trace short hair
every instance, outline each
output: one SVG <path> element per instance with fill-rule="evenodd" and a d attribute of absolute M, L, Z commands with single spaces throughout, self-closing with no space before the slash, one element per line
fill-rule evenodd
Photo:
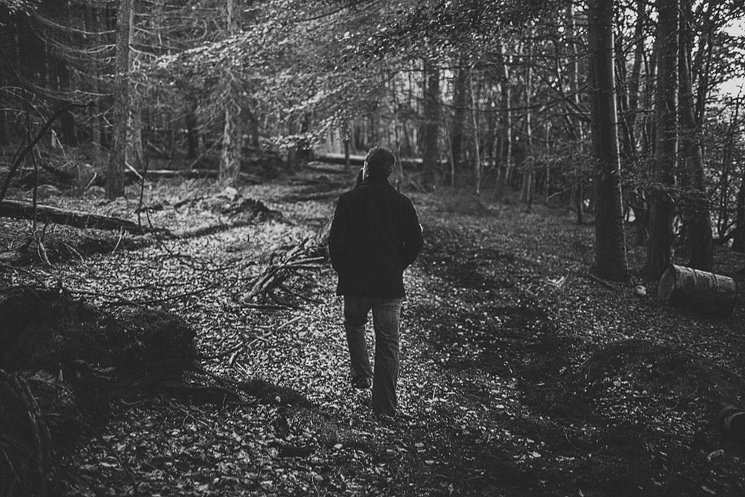
<path fill-rule="evenodd" d="M 368 175 L 372 177 L 387 178 L 392 173 L 395 162 L 395 157 L 392 151 L 384 147 L 372 147 L 369 151 L 365 159 L 367 166 Z"/>

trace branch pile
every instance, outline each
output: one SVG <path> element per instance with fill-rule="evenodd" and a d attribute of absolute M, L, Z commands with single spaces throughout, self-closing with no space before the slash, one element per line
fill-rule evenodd
<path fill-rule="evenodd" d="M 245 298 L 248 301 L 254 301 L 266 296 L 277 305 L 284 307 L 296 307 L 286 298 L 281 298 L 280 294 L 307 300 L 312 299 L 289 287 L 289 280 L 298 275 L 301 270 L 317 268 L 319 263 L 326 261 L 328 257 L 326 246 L 330 224 L 329 222 L 319 232 L 302 240 L 296 244 L 278 249 L 269 256 L 269 262 L 266 268 L 259 276 L 255 278 L 251 287 Z"/>

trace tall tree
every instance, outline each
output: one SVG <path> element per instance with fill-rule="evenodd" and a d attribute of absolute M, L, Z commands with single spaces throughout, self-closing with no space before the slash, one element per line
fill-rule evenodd
<path fill-rule="evenodd" d="M 456 178 L 461 169 L 463 160 L 463 152 L 464 132 L 467 107 L 468 85 L 468 69 L 466 66 L 467 61 L 465 57 L 460 57 L 458 69 L 455 72 L 455 76 L 453 82 L 453 120 L 451 126 L 451 157 Z M 452 178 L 454 183 L 456 182 L 455 178 Z"/>
<path fill-rule="evenodd" d="M 681 21 L 679 25 L 679 61 L 678 65 L 679 83 L 679 126 L 681 158 L 683 162 L 681 169 L 682 183 L 684 190 L 682 206 L 686 247 L 690 267 L 711 271 L 713 266 L 713 241 L 710 214 L 704 182 L 704 165 L 702 149 L 700 142 L 701 131 L 700 124 L 696 121 L 689 59 L 691 51 L 692 28 L 693 24 L 691 0 L 681 0 Z"/>
<path fill-rule="evenodd" d="M 654 104 L 656 129 L 655 134 L 655 155 L 651 165 L 651 177 L 653 184 L 649 196 L 649 234 L 647 246 L 647 257 L 644 271 L 647 277 L 656 280 L 670 263 L 673 236 L 672 227 L 674 212 L 674 204 L 670 189 L 674 186 L 677 142 L 677 126 L 676 111 L 678 44 L 679 0 L 657 0 L 658 19 L 656 35 L 657 79 Z"/>
<path fill-rule="evenodd" d="M 436 185 L 437 179 L 437 170 L 439 158 L 438 136 L 439 134 L 440 112 L 439 95 L 440 91 L 439 78 L 439 69 L 429 60 L 425 58 L 424 65 L 424 102 L 423 115 L 424 119 L 422 143 L 423 149 L 423 164 L 424 182 L 427 187 L 432 187 Z"/>
<path fill-rule="evenodd" d="M 574 115 L 581 106 L 581 100 L 579 86 L 579 74 L 580 70 L 579 63 L 577 31 L 573 0 L 567 3 L 566 12 L 566 19 L 568 24 L 569 44 L 569 61 L 568 68 L 569 88 Z M 574 194 L 576 206 L 576 223 L 581 226 L 584 222 L 584 174 L 582 166 L 583 151 L 585 136 L 585 123 L 580 119 L 575 119 L 570 124 L 571 133 L 574 144 L 574 153 L 577 158 L 575 170 L 576 182 Z"/>
<path fill-rule="evenodd" d="M 525 69 L 525 106 L 526 110 L 525 117 L 525 140 L 526 154 L 522 166 L 522 181 L 520 199 L 528 204 L 529 209 L 532 205 L 534 198 L 536 157 L 533 148 L 533 123 L 532 98 L 534 90 L 533 86 L 534 82 L 533 53 L 534 50 L 533 39 L 534 34 L 532 24 L 528 29 L 528 39 L 526 40 L 525 55 L 526 64 Z"/>
<path fill-rule="evenodd" d="M 124 172 L 126 157 L 128 131 L 130 120 L 130 35 L 133 25 L 134 19 L 133 0 L 120 0 L 117 15 L 117 35 L 115 68 L 114 119 L 113 140 L 106 180 L 106 195 L 110 200 L 124 195 Z"/>
<path fill-rule="evenodd" d="M 730 202 L 730 182 L 732 174 L 731 170 L 740 131 L 740 126 L 739 113 L 742 100 L 738 97 L 735 101 L 733 110 L 730 117 L 730 121 L 727 127 L 722 146 L 721 168 L 719 186 L 720 193 L 719 198 L 719 204 L 717 220 L 717 233 L 720 240 L 726 238 L 727 233 L 731 226 L 729 200 Z"/>
<path fill-rule="evenodd" d="M 475 194 L 480 195 L 481 179 L 481 165 L 480 136 L 478 120 L 478 98 L 474 83 L 474 67 L 472 66 L 469 72 L 469 86 L 471 98 L 471 113 L 473 129 L 474 157 L 474 172 Z"/>
<path fill-rule="evenodd" d="M 614 281 L 628 281 L 628 270 L 621 198 L 621 171 L 616 124 L 617 116 L 614 77 L 613 0 L 591 0 L 589 11 L 589 39 L 590 61 L 589 67 L 591 102 L 592 149 L 596 161 L 594 180 L 596 190 L 595 259 L 592 271 L 599 276 Z"/>
<path fill-rule="evenodd" d="M 503 41 L 499 38 L 498 43 L 497 60 L 499 71 L 500 95 L 501 99 L 500 104 L 502 108 L 501 121 L 501 136 L 499 142 L 499 161 L 500 165 L 497 173 L 496 190 L 495 195 L 497 200 L 502 200 L 505 186 L 509 181 L 513 169 L 512 156 L 512 114 L 510 109 L 511 103 L 511 92 L 508 63 Z"/>
<path fill-rule="evenodd" d="M 745 174 L 743 174 L 737 196 L 736 211 L 736 226 L 733 238 L 732 250 L 739 252 L 745 252 Z"/>
<path fill-rule="evenodd" d="M 241 110 L 239 81 L 233 69 L 238 61 L 231 55 L 228 61 L 228 66 L 225 70 L 226 76 L 226 82 L 224 106 L 224 123 L 222 149 L 219 170 L 219 180 L 224 183 L 231 184 L 235 183 L 240 172 L 242 141 L 243 137 L 240 114 Z M 236 0 L 226 0 L 226 25 L 228 38 L 233 36 L 237 33 Z"/>

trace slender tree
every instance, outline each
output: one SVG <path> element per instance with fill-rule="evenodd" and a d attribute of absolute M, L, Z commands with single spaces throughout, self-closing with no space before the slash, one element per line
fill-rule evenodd
<path fill-rule="evenodd" d="M 424 102 L 423 115 L 424 119 L 422 143 L 423 151 L 423 159 L 424 181 L 426 187 L 430 188 L 436 186 L 436 173 L 438 165 L 439 153 L 438 141 L 440 117 L 439 95 L 440 91 L 440 77 L 438 68 L 428 60 L 424 60 Z"/>
<path fill-rule="evenodd" d="M 733 238 L 732 250 L 739 252 L 745 252 L 745 174 L 743 174 L 737 196 L 736 213 L 736 226 Z"/>
<path fill-rule="evenodd" d="M 741 103 L 739 96 L 735 101 L 734 110 L 732 111 L 723 144 L 719 190 L 720 190 L 718 214 L 717 218 L 717 234 L 720 239 L 724 239 L 731 226 L 729 210 L 731 170 L 737 142 L 737 136 L 740 132 L 740 123 L 739 114 Z"/>
<path fill-rule="evenodd" d="M 465 57 L 460 57 L 459 66 L 455 73 L 453 84 L 453 119 L 451 127 L 451 156 L 456 178 L 462 167 L 463 155 L 464 132 L 467 107 L 468 85 L 468 70 Z"/>
<path fill-rule="evenodd" d="M 525 105 L 526 109 L 525 120 L 525 139 L 526 155 L 523 161 L 522 170 L 521 200 L 527 204 L 529 209 L 532 207 L 535 185 L 535 168 L 536 164 L 535 155 L 533 148 L 533 123 L 532 98 L 534 90 L 533 86 L 534 80 L 533 54 L 534 50 L 533 41 L 534 31 L 532 25 L 528 29 L 528 39 L 526 42 L 526 49 L 525 58 L 526 62 L 525 71 Z"/>
<path fill-rule="evenodd" d="M 621 171 L 616 124 L 617 118 L 614 77 L 613 0 L 591 0 L 589 12 L 589 28 L 591 111 L 592 141 L 593 154 L 596 162 L 594 180 L 596 190 L 595 259 L 592 271 L 601 277 L 615 281 L 627 281 L 628 271 L 621 199 Z"/>
<path fill-rule="evenodd" d="M 240 114 L 239 82 L 233 68 L 238 61 L 232 55 L 229 60 L 229 67 L 225 68 L 226 82 L 224 108 L 224 122 L 221 158 L 219 169 L 219 180 L 224 183 L 231 184 L 235 183 L 240 172 L 242 141 L 242 134 Z M 226 0 L 226 25 L 228 38 L 237 32 L 236 5 L 236 0 Z"/>
<path fill-rule="evenodd" d="M 120 0 L 117 15 L 117 34 L 115 71 L 114 118 L 113 143 L 107 172 L 106 185 L 106 194 L 110 200 L 124 195 L 124 172 L 126 157 L 128 131 L 130 120 L 130 86 L 129 82 L 130 72 L 130 33 L 132 29 L 134 19 L 133 0 Z"/>
<path fill-rule="evenodd" d="M 574 113 L 580 108 L 581 102 L 579 87 L 579 63 L 577 31 L 573 1 L 569 1 L 566 8 L 566 15 L 569 33 L 569 62 L 568 67 L 569 87 Z M 571 133 L 574 143 L 574 153 L 577 158 L 575 167 L 576 183 L 574 192 L 576 207 L 576 223 L 581 226 L 584 222 L 584 175 L 582 164 L 583 151 L 585 136 L 585 125 L 581 119 L 575 119 L 570 123 Z"/>
<path fill-rule="evenodd" d="M 471 98 L 471 114 L 473 130 L 474 156 L 474 172 L 475 194 L 480 195 L 481 179 L 481 159 L 480 136 L 478 118 L 478 98 L 474 82 L 474 67 L 472 66 L 469 72 L 469 86 Z"/>
<path fill-rule="evenodd" d="M 495 195 L 497 200 L 502 200 L 504 193 L 505 186 L 509 181 L 513 170 L 512 155 L 512 113 L 510 109 L 511 103 L 511 84 L 508 63 L 503 40 L 498 40 L 498 60 L 500 91 L 500 104 L 502 108 L 501 121 L 501 136 L 499 142 L 499 156 L 500 166 L 497 172 L 496 190 Z"/>

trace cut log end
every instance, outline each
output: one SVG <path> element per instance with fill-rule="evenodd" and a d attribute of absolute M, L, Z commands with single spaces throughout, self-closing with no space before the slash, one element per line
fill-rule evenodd
<path fill-rule="evenodd" d="M 726 317 L 733 311 L 736 298 L 736 285 L 733 279 L 725 276 L 676 265 L 670 265 L 663 273 L 658 282 L 657 293 L 659 300 L 664 303 L 683 306 L 700 313 L 721 317 Z"/>
<path fill-rule="evenodd" d="M 669 302 L 670 299 L 676 287 L 676 272 L 674 269 L 675 266 L 670 265 L 663 273 L 659 280 L 657 289 L 658 297 L 662 302 Z"/>

